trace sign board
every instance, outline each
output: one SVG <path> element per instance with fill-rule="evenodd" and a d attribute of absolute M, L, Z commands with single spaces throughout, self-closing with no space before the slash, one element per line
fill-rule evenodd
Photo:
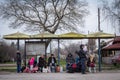
<path fill-rule="evenodd" d="M 45 42 L 43 41 L 27 41 L 25 42 L 26 46 L 26 55 L 36 55 L 45 54 Z"/>

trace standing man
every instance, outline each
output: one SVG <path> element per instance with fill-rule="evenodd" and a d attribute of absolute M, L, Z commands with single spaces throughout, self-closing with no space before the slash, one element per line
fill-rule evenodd
<path fill-rule="evenodd" d="M 81 73 L 84 74 L 85 74 L 86 68 L 86 62 L 87 58 L 86 57 L 86 52 L 82 49 L 84 49 L 84 45 L 82 44 L 81 43 L 79 53 L 78 54 L 80 59 L 81 65 Z"/>
<path fill-rule="evenodd" d="M 16 54 L 17 66 L 17 73 L 20 73 L 21 69 L 21 54 L 18 50 Z"/>

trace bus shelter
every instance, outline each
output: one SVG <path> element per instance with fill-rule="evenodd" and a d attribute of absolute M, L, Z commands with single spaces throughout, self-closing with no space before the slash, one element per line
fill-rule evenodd
<path fill-rule="evenodd" d="M 100 39 L 104 39 L 113 38 L 116 36 L 113 34 L 106 33 L 102 32 L 98 32 L 89 34 L 85 35 L 87 34 L 82 34 L 73 32 L 65 33 L 66 34 L 61 34 L 57 35 L 49 33 L 42 33 L 33 35 L 29 35 L 22 33 L 18 32 L 16 33 L 5 35 L 3 37 L 4 39 L 8 39 L 17 40 L 18 45 L 17 46 L 17 50 L 19 50 L 19 40 L 24 40 L 29 39 L 27 40 L 34 39 L 57 39 L 58 41 L 58 63 L 60 66 L 60 47 L 59 42 L 60 44 L 59 40 L 62 39 L 98 39 L 98 51 L 99 61 L 98 59 L 99 63 L 99 71 L 101 71 L 101 56 L 100 52 L 101 54 L 100 50 L 101 52 L 100 45 Z M 26 55 L 25 58 L 26 60 Z"/>

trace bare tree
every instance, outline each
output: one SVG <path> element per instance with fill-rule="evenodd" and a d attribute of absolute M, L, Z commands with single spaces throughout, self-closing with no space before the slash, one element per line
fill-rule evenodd
<path fill-rule="evenodd" d="M 83 17 L 87 12 L 87 11 L 85 7 L 87 6 L 87 3 L 83 1 L 79 0 L 5 0 L 0 6 L 1 16 L 6 19 L 10 19 L 11 20 L 11 24 L 10 27 L 16 28 L 21 26 L 25 24 L 28 31 L 29 30 L 42 32 L 40 31 L 47 31 L 51 33 L 55 33 L 57 29 L 66 30 L 74 30 L 78 29 L 74 26 L 78 25 L 79 21 L 81 23 L 82 19 L 83 21 Z"/>
<path fill-rule="evenodd" d="M 83 24 L 83 18 L 88 12 L 86 6 L 87 8 L 87 2 L 86 2 L 83 0 L 4 0 L 0 5 L 0 15 L 3 18 L 8 20 L 9 18 L 10 23 L 10 27 L 15 28 L 19 28 L 20 26 L 25 27 L 26 30 L 29 31 L 36 31 L 40 33 L 46 31 L 50 32 L 48 33 L 53 33 L 53 34 L 57 31 L 68 31 L 72 30 L 73 31 L 77 31 L 78 27 L 81 27 L 80 24 Z M 48 40 L 48 44 L 50 41 L 51 40 Z"/>
<path fill-rule="evenodd" d="M 114 26 L 118 26 L 117 29 L 119 29 L 120 32 L 120 0 L 111 0 L 113 1 L 107 0 L 102 0 L 103 4 L 103 9 L 105 16 L 107 19 L 107 20 L 111 20 L 112 25 Z"/>

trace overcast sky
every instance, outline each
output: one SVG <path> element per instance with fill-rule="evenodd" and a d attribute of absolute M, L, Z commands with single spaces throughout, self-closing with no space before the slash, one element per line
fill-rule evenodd
<path fill-rule="evenodd" d="M 89 6 L 88 4 L 89 8 L 90 14 L 87 16 L 85 26 L 85 31 L 94 32 L 98 31 L 98 6 L 100 9 L 100 27 L 102 31 L 103 29 L 103 32 L 109 33 L 113 33 L 114 34 L 115 33 L 115 29 L 111 26 L 109 25 L 111 25 L 110 22 L 106 21 L 104 17 L 102 15 L 102 11 L 100 6 L 101 4 L 100 5 L 101 1 L 102 0 L 87 0 L 89 4 Z M 112 0 L 108 0 L 110 1 Z"/>
<path fill-rule="evenodd" d="M 83 30 L 87 35 L 88 31 L 91 32 L 96 32 L 98 29 L 98 21 L 97 23 L 98 18 L 97 17 L 98 13 L 96 12 L 98 12 L 99 0 L 85 0 L 88 1 L 88 5 L 89 3 L 88 8 L 88 9 L 90 12 L 90 14 L 86 17 L 85 28 Z M 18 29 L 14 29 L 8 28 L 8 26 L 7 21 L 5 21 L 1 19 L 0 20 L 0 33 L 1 37 L 4 35 L 12 33 L 19 31 L 20 32 L 24 32 L 23 29 L 23 28 Z M 111 33 L 115 33 L 115 29 L 111 27 L 110 26 L 108 23 L 109 22 L 104 22 L 106 21 L 102 22 L 101 23 L 101 30 L 105 31 L 103 32 Z M 101 20 L 102 21 L 102 17 Z"/>

